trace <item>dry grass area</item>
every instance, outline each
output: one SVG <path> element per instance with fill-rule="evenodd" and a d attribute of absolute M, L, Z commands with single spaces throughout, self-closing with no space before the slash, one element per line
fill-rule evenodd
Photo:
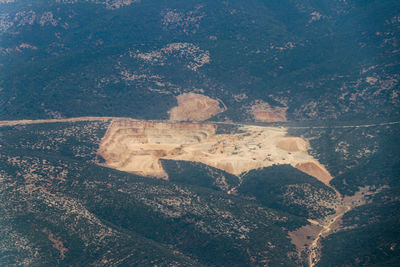
<path fill-rule="evenodd" d="M 295 245 L 298 252 L 300 256 L 303 251 L 306 251 L 306 247 L 311 245 L 313 241 L 318 234 L 323 228 L 324 227 L 319 226 L 317 222 L 310 220 L 311 224 L 303 226 L 295 231 L 289 232 L 289 237 L 291 238 L 291 242 Z"/>
<path fill-rule="evenodd" d="M 218 125 L 210 123 L 182 123 L 141 121 L 129 119 L 113 120 L 102 141 L 98 152 L 106 161 L 106 166 L 120 170 L 147 176 L 153 176 L 163 178 L 168 178 L 158 159 L 168 159 L 200 162 L 226 171 L 236 176 L 254 169 L 271 166 L 275 164 L 289 164 L 312 175 L 323 182 L 328 183 L 331 177 L 324 167 L 307 152 L 309 145 L 306 140 L 296 137 L 287 137 L 287 129 L 278 127 L 241 126 L 240 132 L 229 134 L 216 134 Z M 318 171 L 309 171 L 314 169 Z"/>
<path fill-rule="evenodd" d="M 53 243 L 53 247 L 58 250 L 60 254 L 60 258 L 63 259 L 65 258 L 65 254 L 68 250 L 63 244 L 61 240 L 61 238 L 56 236 L 52 233 L 46 228 L 45 228 L 41 231 L 47 235 L 49 240 Z"/>
<path fill-rule="evenodd" d="M 226 108 L 222 101 L 216 100 L 204 95 L 193 93 L 185 93 L 177 96 L 178 106 L 173 108 L 169 112 L 170 116 L 170 120 L 175 121 L 203 121 L 208 119 L 217 114 L 222 112 L 226 110 Z"/>

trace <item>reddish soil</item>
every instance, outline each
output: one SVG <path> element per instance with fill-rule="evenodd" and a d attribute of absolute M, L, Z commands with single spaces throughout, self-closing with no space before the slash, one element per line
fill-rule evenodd
<path fill-rule="evenodd" d="M 278 122 L 287 121 L 286 114 L 286 110 L 280 109 L 274 108 L 276 109 L 266 110 L 257 110 L 253 111 L 253 115 L 256 121 L 265 122 Z"/>
<path fill-rule="evenodd" d="M 329 181 L 332 180 L 332 177 L 326 169 L 321 165 L 317 164 L 314 162 L 307 162 L 305 163 L 299 163 L 295 165 L 296 168 L 314 177 L 316 177 L 321 181 L 329 186 Z"/>
<path fill-rule="evenodd" d="M 250 108 L 254 119 L 257 121 L 262 122 L 278 122 L 287 121 L 286 115 L 287 107 L 272 107 L 267 103 L 260 100 L 257 100 Z"/>
<path fill-rule="evenodd" d="M 203 121 L 208 119 L 217 114 L 222 112 L 226 110 L 226 108 L 222 102 L 204 95 L 193 93 L 185 93 L 177 96 L 178 106 L 172 108 L 169 112 L 170 116 L 170 120 L 175 121 Z"/>

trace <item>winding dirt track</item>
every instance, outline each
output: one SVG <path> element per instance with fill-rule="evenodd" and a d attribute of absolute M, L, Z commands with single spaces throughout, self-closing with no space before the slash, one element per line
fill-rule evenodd
<path fill-rule="evenodd" d="M 310 253 L 308 258 L 309 264 L 310 267 L 311 267 L 315 266 L 316 260 L 318 257 L 317 253 L 319 244 L 320 238 L 325 235 L 329 235 L 332 230 L 331 226 L 344 216 L 344 214 L 351 210 L 351 206 L 345 206 L 345 210 L 341 211 L 342 212 L 337 213 L 335 217 L 331 218 L 329 223 L 325 225 L 318 224 L 324 228 L 317 234 L 317 236 L 310 246 L 309 251 L 310 249 Z"/>

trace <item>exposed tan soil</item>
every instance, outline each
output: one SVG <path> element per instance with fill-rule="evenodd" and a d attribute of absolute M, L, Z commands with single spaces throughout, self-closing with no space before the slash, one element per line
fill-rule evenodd
<path fill-rule="evenodd" d="M 172 108 L 169 112 L 170 116 L 170 120 L 175 121 L 203 121 L 208 119 L 217 114 L 222 112 L 226 110 L 226 108 L 222 102 L 204 95 L 193 93 L 185 93 L 177 96 L 178 106 Z"/>
<path fill-rule="evenodd" d="M 309 248 L 309 255 L 308 259 L 309 265 L 311 267 L 315 266 L 316 262 L 318 262 L 320 256 L 320 252 L 319 243 L 321 237 L 325 237 L 329 235 L 334 229 L 332 228 L 337 222 L 339 220 L 343 217 L 344 214 L 351 210 L 351 206 L 344 206 L 337 210 L 335 214 L 331 216 L 328 216 L 326 220 L 327 221 L 323 226 L 320 232 L 318 232 L 316 237 L 312 242 Z"/>
<path fill-rule="evenodd" d="M 275 164 L 289 164 L 293 166 L 305 166 L 309 163 L 323 167 L 319 162 L 307 153 L 308 142 L 300 138 L 286 137 L 287 129 L 275 127 L 241 126 L 241 133 L 227 134 L 216 134 L 218 124 L 206 123 L 187 123 L 157 122 L 130 120 L 115 120 L 111 124 L 100 145 L 99 153 L 106 161 L 106 166 L 124 171 L 135 173 L 147 176 L 153 176 L 163 178 L 168 178 L 158 159 L 169 159 L 199 162 L 224 170 L 236 176 L 251 170 L 271 166 Z M 326 181 L 326 172 L 315 172 L 311 174 L 318 179 Z M 325 176 L 319 177 L 322 173 Z"/>
<path fill-rule="evenodd" d="M 291 242 L 295 245 L 300 257 L 301 252 L 305 250 L 306 246 L 310 246 L 312 243 L 314 239 L 323 228 L 323 227 L 319 226 L 317 222 L 312 222 L 312 224 L 307 225 L 303 226 L 295 231 L 289 232 L 289 237 L 291 238 Z"/>
<path fill-rule="evenodd" d="M 310 147 L 308 142 L 301 138 L 295 137 L 289 137 L 285 139 L 280 141 L 277 143 L 277 147 L 278 147 L 284 150 L 292 152 L 296 152 L 301 151 L 306 152 L 309 148 Z"/>
<path fill-rule="evenodd" d="M 183 147 L 192 144 L 200 143 L 210 135 L 214 135 L 216 130 L 216 126 L 211 124 L 159 122 L 128 120 L 113 121 L 101 143 L 98 153 L 107 161 L 106 165 L 112 168 L 148 176 L 162 177 L 166 178 L 166 174 L 159 161 L 160 158 L 164 158 L 173 157 L 184 153 Z M 201 150 L 193 153 L 194 157 L 201 154 Z"/>
<path fill-rule="evenodd" d="M 256 121 L 263 122 L 282 122 L 287 121 L 286 116 L 286 109 L 280 108 L 273 108 L 275 109 L 263 110 L 255 110 L 253 111 L 253 115 Z"/>
<path fill-rule="evenodd" d="M 314 161 L 315 162 L 308 162 L 298 163 L 294 166 L 298 169 L 314 177 L 318 177 L 319 180 L 329 186 L 329 183 L 331 179 L 332 181 L 332 177 L 330 174 L 325 168 L 325 167 L 320 164 L 319 163 Z"/>

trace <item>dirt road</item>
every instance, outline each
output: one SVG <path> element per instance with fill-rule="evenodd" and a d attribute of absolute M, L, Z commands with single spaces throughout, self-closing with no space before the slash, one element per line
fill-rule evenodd
<path fill-rule="evenodd" d="M 342 218 L 344 214 L 351 210 L 352 206 L 345 206 L 343 210 L 337 213 L 334 217 L 329 219 L 328 223 L 324 225 L 323 224 L 319 224 L 319 225 L 324 228 L 317 234 L 317 236 L 310 246 L 309 248 L 310 252 L 308 260 L 309 262 L 309 266 L 311 267 L 315 266 L 315 264 L 318 260 L 319 255 L 318 254 L 320 248 L 319 246 L 319 242 L 321 237 L 329 235 L 332 230 L 332 225 L 335 224 L 338 220 Z"/>
<path fill-rule="evenodd" d="M 0 121 L 0 126 L 9 126 L 31 124 L 49 123 L 62 122 L 66 122 L 89 121 L 106 121 L 116 119 L 132 119 L 127 117 L 105 117 L 88 116 L 84 117 L 67 118 L 59 119 L 49 119 L 27 120 L 18 120 L 4 121 Z M 303 129 L 312 128 L 316 129 L 339 128 L 363 128 L 381 126 L 400 124 L 400 121 L 395 121 L 393 122 L 388 122 L 377 124 L 365 124 L 357 125 L 335 126 L 290 126 L 288 125 L 282 126 L 283 128 L 298 129 Z M 206 123 L 217 124 L 221 124 L 250 126 L 255 125 L 269 127 L 266 125 L 261 125 L 249 123 L 229 122 L 223 122 L 207 121 Z M 150 120 L 148 121 L 161 122 L 171 122 L 168 120 Z M 269 126 L 272 127 L 280 127 L 279 125 L 275 126 Z M 201 121 L 196 123 L 202 123 Z"/>
<path fill-rule="evenodd" d="M 77 117 L 75 118 L 55 119 L 49 119 L 29 120 L 22 120 L 4 121 L 0 121 L 0 127 L 3 126 L 13 126 L 20 125 L 35 124 L 46 123 L 67 122 L 90 121 L 106 121 L 114 119 L 120 119 L 117 117 Z"/>

